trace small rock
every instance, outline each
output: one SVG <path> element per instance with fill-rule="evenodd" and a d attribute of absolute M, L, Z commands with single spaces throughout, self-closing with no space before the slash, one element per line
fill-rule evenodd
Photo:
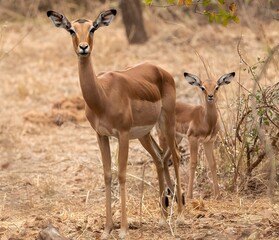
<path fill-rule="evenodd" d="M 46 228 L 39 232 L 38 239 L 39 240 L 69 240 L 69 239 L 60 234 L 56 228 L 51 224 L 49 224 Z"/>

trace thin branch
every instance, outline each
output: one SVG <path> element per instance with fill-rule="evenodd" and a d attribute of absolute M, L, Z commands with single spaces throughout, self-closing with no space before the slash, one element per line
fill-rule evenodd
<path fill-rule="evenodd" d="M 246 173 L 248 177 L 249 176 L 250 176 L 253 170 L 254 169 L 260 164 L 265 157 L 266 156 L 266 152 L 263 152 L 259 154 L 257 160 L 251 164 L 248 168 Z"/>
<path fill-rule="evenodd" d="M 196 54 L 200 59 L 203 64 L 204 67 L 206 71 L 208 79 L 211 79 L 211 77 L 208 70 L 206 65 L 205 62 L 204 58 L 203 58 L 195 48 L 193 48 Z"/>
<path fill-rule="evenodd" d="M 12 46 L 12 48 L 5 52 L 0 55 L 0 61 L 2 61 L 5 57 L 9 55 L 10 51 L 11 52 L 22 43 L 25 38 L 32 32 L 33 28 L 33 26 L 30 31 L 29 31 L 17 42 Z"/>
<path fill-rule="evenodd" d="M 254 72 L 252 68 L 253 67 L 249 65 L 243 57 L 240 50 L 240 45 L 242 38 L 242 34 L 237 44 L 237 51 L 239 56 L 241 60 L 249 69 L 249 70 L 251 73 L 253 77 L 253 78 L 257 84 L 257 85 L 261 91 L 261 86 L 259 84 L 257 80 L 256 82 L 257 77 Z"/>
<path fill-rule="evenodd" d="M 165 8 L 177 6 L 177 4 L 171 4 L 165 5 L 151 4 L 147 4 L 147 6 L 152 7 L 161 8 Z"/>

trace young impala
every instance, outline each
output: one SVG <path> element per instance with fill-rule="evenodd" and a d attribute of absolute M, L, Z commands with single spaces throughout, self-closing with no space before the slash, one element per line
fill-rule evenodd
<path fill-rule="evenodd" d="M 214 195 L 217 200 L 220 196 L 216 170 L 216 162 L 214 156 L 214 142 L 219 129 L 218 116 L 217 107 L 216 109 L 217 92 L 220 86 L 229 84 L 235 76 L 234 72 L 221 76 L 216 83 L 210 80 L 204 81 L 202 82 L 197 76 L 185 72 L 184 75 L 187 82 L 192 85 L 197 86 L 202 90 L 204 97 L 204 105 L 192 105 L 177 101 L 175 110 L 176 118 L 176 139 L 178 144 L 182 140 L 183 136 L 187 136 L 190 150 L 189 184 L 188 185 L 187 198 L 193 198 L 193 184 L 197 163 L 197 159 L 199 144 L 202 143 L 212 176 Z M 159 128 L 158 133 L 160 145 L 165 153 L 165 173 L 166 179 L 170 184 L 170 176 L 168 170 L 168 165 L 169 151 L 166 142 L 166 140 Z"/>
<path fill-rule="evenodd" d="M 179 155 L 175 140 L 175 84 L 171 75 L 161 68 L 147 63 L 141 64 L 123 71 L 111 71 L 96 75 L 91 63 L 91 54 L 93 47 L 93 40 L 94 32 L 99 28 L 103 26 L 108 26 L 117 12 L 113 9 L 100 13 L 96 20 L 80 19 L 71 22 L 63 15 L 57 12 L 51 11 L 47 11 L 47 16 L 51 19 L 55 26 L 63 28 L 69 32 L 72 38 L 73 46 L 78 58 L 78 65 L 81 90 L 86 104 L 86 115 L 93 129 L 96 131 L 103 164 L 106 198 L 106 220 L 105 227 L 102 238 L 106 238 L 109 234 L 113 227 L 111 204 L 111 182 L 112 178 L 111 169 L 111 158 L 109 140 L 110 136 L 116 137 L 119 143 L 118 162 L 118 178 L 120 185 L 121 211 L 121 228 L 119 234 L 120 238 L 125 238 L 128 228 L 126 209 L 126 171 L 128 155 L 129 139 L 133 139 L 138 138 L 145 149 L 149 152 L 153 159 L 156 166 L 159 184 L 159 190 L 161 206 L 161 216 L 164 220 L 167 215 L 166 184 L 164 173 L 164 165 L 162 159 L 162 151 L 150 135 L 150 131 L 157 122 L 160 125 L 162 134 L 165 137 L 167 145 L 170 149 L 174 162 L 177 184 L 178 213 L 181 214 L 182 210 L 182 195 L 180 187 L 179 164 Z M 61 45 L 59 51 L 63 50 Z"/>

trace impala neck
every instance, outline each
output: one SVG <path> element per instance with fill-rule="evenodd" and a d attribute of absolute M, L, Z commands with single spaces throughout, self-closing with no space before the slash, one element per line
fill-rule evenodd
<path fill-rule="evenodd" d="M 89 108 L 97 114 L 100 114 L 102 110 L 103 106 L 104 93 L 97 80 L 97 77 L 94 71 L 90 55 L 86 57 L 79 57 L 78 66 L 79 70 L 79 74 L 80 84 L 83 96 L 84 99 Z"/>
<path fill-rule="evenodd" d="M 205 119 L 207 123 L 208 123 L 210 127 L 214 127 L 216 125 L 218 118 L 218 114 L 215 102 L 210 102 L 206 101 L 205 106 Z"/>

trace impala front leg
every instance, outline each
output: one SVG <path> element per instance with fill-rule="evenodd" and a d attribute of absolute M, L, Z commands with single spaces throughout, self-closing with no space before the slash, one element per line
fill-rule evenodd
<path fill-rule="evenodd" d="M 129 141 L 129 132 L 121 132 L 119 136 L 119 143 L 118 164 L 118 178 L 120 186 L 121 209 L 121 228 L 119 234 L 119 238 L 121 239 L 125 239 L 127 233 L 128 227 L 127 217 L 126 208 L 126 172 L 128 155 Z"/>
<path fill-rule="evenodd" d="M 101 152 L 103 165 L 104 177 L 105 184 L 106 200 L 106 220 L 105 227 L 104 231 L 102 235 L 102 239 L 106 239 L 110 233 L 113 227 L 112 215 L 111 204 L 111 182 L 112 178 L 111 169 L 111 156 L 110 151 L 109 140 L 107 136 L 102 136 L 98 134 L 97 133 L 99 147 Z"/>
<path fill-rule="evenodd" d="M 196 168 L 197 164 L 198 146 L 198 142 L 196 138 L 194 137 L 188 137 L 190 149 L 190 158 L 189 175 L 189 180 L 188 185 L 187 198 L 192 199 L 193 197 L 193 187 L 195 175 Z"/>
<path fill-rule="evenodd" d="M 213 185 L 214 195 L 215 199 L 219 199 L 220 197 L 220 193 L 219 188 L 217 175 L 216 168 L 216 162 L 214 157 L 214 153 L 213 142 L 203 143 L 204 146 L 205 154 L 208 162 L 212 177 Z"/>

